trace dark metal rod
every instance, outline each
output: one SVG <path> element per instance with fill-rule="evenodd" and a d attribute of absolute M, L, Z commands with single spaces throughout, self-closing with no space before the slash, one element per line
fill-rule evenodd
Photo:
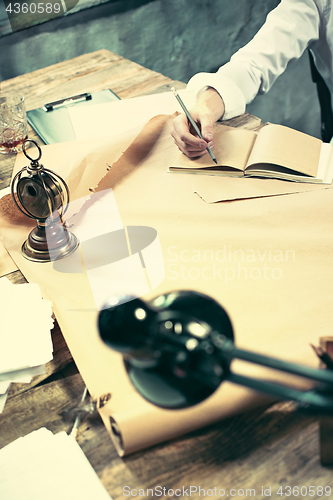
<path fill-rule="evenodd" d="M 235 347 L 230 347 L 230 343 L 229 345 L 219 347 L 224 355 L 231 359 L 235 358 L 271 368 L 303 377 L 320 382 L 327 383 L 333 385 L 333 370 L 326 370 L 316 369 L 285 361 L 258 354 Z"/>
<path fill-rule="evenodd" d="M 277 397 L 284 400 L 293 400 L 297 402 L 305 409 L 313 409 L 333 412 L 333 400 L 326 395 L 318 393 L 314 391 L 308 391 L 304 392 L 299 390 L 276 384 L 272 382 L 268 382 L 232 373 L 227 376 L 226 380 L 240 385 L 245 386 L 268 395 Z"/>

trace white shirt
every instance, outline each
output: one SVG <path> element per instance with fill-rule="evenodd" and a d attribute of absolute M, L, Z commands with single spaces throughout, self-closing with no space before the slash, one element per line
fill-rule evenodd
<path fill-rule="evenodd" d="M 316 67 L 324 79 L 329 89 L 333 94 L 333 23 L 332 0 L 282 0 L 280 4 L 272 11 L 268 15 L 265 23 L 252 40 L 232 56 L 229 62 L 223 66 L 215 73 L 199 73 L 190 79 L 187 89 L 195 98 L 208 87 L 212 87 L 218 91 L 224 101 L 225 109 L 224 119 L 229 119 L 245 112 L 245 106 L 253 100 L 258 93 L 264 93 L 269 90 L 278 76 L 283 73 L 289 63 L 299 58 L 307 48 L 310 48 L 314 56 Z"/>

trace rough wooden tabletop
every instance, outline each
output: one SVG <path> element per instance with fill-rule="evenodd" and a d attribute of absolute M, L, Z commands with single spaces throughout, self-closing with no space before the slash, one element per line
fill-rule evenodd
<path fill-rule="evenodd" d="M 136 498 L 249 498 L 295 498 L 333 498 L 328 488 L 333 486 L 333 475 L 331 469 L 320 465 L 318 423 L 316 419 L 296 412 L 293 403 L 280 403 L 240 415 L 170 442 L 124 458 L 119 458 L 98 414 L 92 413 L 79 425 L 78 442 L 113 499 Z M 27 110 L 42 106 L 46 102 L 82 92 L 93 92 L 110 87 L 122 99 L 166 90 L 174 86 L 180 88 L 185 86 L 106 50 L 100 50 L 1 83 L 1 92 L 14 91 L 25 95 Z M 35 377 L 30 384 L 13 384 L 4 411 L 0 416 L 0 448 L 15 439 L 43 426 L 54 432 L 70 430 L 73 424 L 73 409 L 80 399 L 84 386 L 57 324 L 52 333 L 55 351 L 53 361 L 48 363 L 46 376 Z M 15 155 L 0 158 L 0 189 L 9 186 Z M 253 128 L 260 126 L 260 121 L 248 114 L 232 121 L 232 125 Z M 18 271 L 7 276 L 15 283 L 24 281 L 22 274 Z M 29 137 L 40 141 L 30 128 Z"/>

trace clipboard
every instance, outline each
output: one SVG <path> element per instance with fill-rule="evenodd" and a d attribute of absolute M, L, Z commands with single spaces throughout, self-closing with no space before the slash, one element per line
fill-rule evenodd
<path fill-rule="evenodd" d="M 110 89 L 106 89 L 92 94 L 86 93 L 73 96 L 47 103 L 43 107 L 27 111 L 27 118 L 28 122 L 45 144 L 50 144 L 62 142 L 67 142 L 76 140 L 75 133 L 67 109 L 70 106 L 86 106 L 104 103 L 121 99 Z"/>

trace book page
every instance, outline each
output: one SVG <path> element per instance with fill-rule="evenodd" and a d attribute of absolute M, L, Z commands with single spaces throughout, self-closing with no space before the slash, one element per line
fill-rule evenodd
<path fill-rule="evenodd" d="M 322 141 L 321 140 L 287 127 L 281 125 L 269 124 L 261 129 L 248 161 L 248 168 L 257 164 L 267 164 L 278 165 L 310 176 L 317 177 L 318 167 Z"/>
<path fill-rule="evenodd" d="M 179 152 L 170 166 L 170 171 L 174 168 L 195 169 L 201 169 L 214 166 L 216 170 L 219 167 L 232 167 L 238 170 L 244 171 L 249 156 L 258 133 L 245 129 L 237 129 L 223 125 L 217 125 L 214 131 L 214 142 L 215 146 L 213 150 L 218 162 L 218 166 L 216 166 L 208 153 L 206 155 L 192 159 Z"/>

